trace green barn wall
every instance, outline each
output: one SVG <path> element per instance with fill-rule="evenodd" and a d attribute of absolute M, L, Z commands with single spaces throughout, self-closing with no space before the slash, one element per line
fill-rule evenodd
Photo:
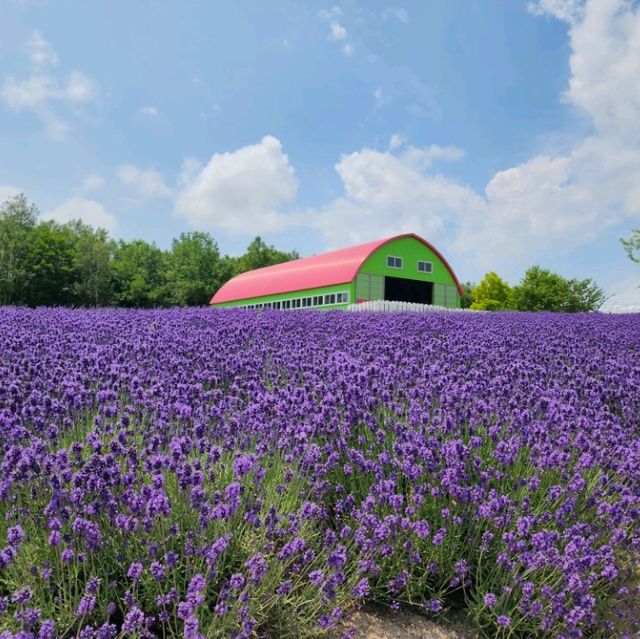
<path fill-rule="evenodd" d="M 300 297 L 306 297 L 315 295 L 335 293 L 347 291 L 349 294 L 349 304 L 355 300 L 353 282 L 325 287 L 309 289 L 260 297 L 250 298 L 240 300 L 221 304 L 214 304 L 213 307 L 230 308 L 252 304 L 279 301 Z M 327 305 L 320 307 L 316 307 L 318 310 L 323 309 L 329 310 L 346 308 L 347 304 L 336 304 L 334 305 Z"/>
<path fill-rule="evenodd" d="M 370 275 L 376 281 L 385 276 L 398 277 L 423 281 L 434 282 L 434 294 L 433 301 L 434 305 L 453 307 L 460 307 L 460 299 L 454 278 L 441 259 L 430 249 L 421 242 L 412 237 L 405 237 L 388 242 L 376 250 L 363 264 L 358 273 Z M 387 267 L 387 256 L 403 257 L 403 265 L 401 269 Z M 432 273 L 418 272 L 417 261 L 425 260 L 434 264 Z M 362 290 L 356 290 L 357 294 Z M 356 299 L 363 299 L 358 296 Z"/>

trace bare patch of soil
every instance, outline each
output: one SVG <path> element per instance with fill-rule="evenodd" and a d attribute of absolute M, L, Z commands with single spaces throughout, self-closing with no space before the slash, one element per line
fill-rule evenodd
<path fill-rule="evenodd" d="M 349 622 L 335 634 L 335 639 L 337 639 L 348 629 L 353 627 L 357 630 L 354 639 L 478 639 L 478 635 L 472 630 L 470 625 L 464 616 L 453 617 L 450 622 L 443 624 L 437 624 L 419 615 L 404 611 L 395 611 L 379 608 L 367 608 L 362 611 L 355 613 Z"/>

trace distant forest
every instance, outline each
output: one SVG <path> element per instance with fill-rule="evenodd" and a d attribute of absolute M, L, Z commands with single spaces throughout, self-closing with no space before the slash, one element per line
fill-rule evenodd
<path fill-rule="evenodd" d="M 215 291 L 233 276 L 245 271 L 299 258 L 297 252 L 283 252 L 256 237 L 240 257 L 222 256 L 213 237 L 205 232 L 183 233 L 172 241 L 170 250 L 164 250 L 143 240 L 124 241 L 111 238 L 106 230 L 93 228 L 77 220 L 64 224 L 40 220 L 37 208 L 22 194 L 0 204 L 0 305 L 93 306 L 151 307 L 206 305 Z"/>

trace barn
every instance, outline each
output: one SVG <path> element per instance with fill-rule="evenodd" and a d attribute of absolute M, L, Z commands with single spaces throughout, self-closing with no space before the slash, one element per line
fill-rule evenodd
<path fill-rule="evenodd" d="M 454 271 L 438 250 L 427 241 L 415 234 L 404 234 L 243 273 L 228 281 L 215 294 L 209 303 L 216 307 L 270 308 L 281 309 L 344 309 L 350 304 L 370 300 L 386 300 L 410 302 L 456 308 L 460 306 L 462 290 Z"/>

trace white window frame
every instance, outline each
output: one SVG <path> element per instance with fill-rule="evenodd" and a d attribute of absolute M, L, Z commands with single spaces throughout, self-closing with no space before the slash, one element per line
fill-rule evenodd
<path fill-rule="evenodd" d="M 403 266 L 403 258 L 398 256 L 391 255 L 387 255 L 387 268 L 390 268 L 398 270 L 402 270 Z M 392 267 L 389 263 L 390 258 L 391 259 L 395 260 L 399 260 L 400 265 L 399 266 L 393 265 Z"/>
<path fill-rule="evenodd" d="M 428 274 L 432 274 L 433 272 L 433 262 L 432 262 L 428 260 L 418 260 L 417 263 L 417 268 L 418 272 Z M 429 265 L 429 270 L 421 270 L 420 268 L 420 264 Z"/>

